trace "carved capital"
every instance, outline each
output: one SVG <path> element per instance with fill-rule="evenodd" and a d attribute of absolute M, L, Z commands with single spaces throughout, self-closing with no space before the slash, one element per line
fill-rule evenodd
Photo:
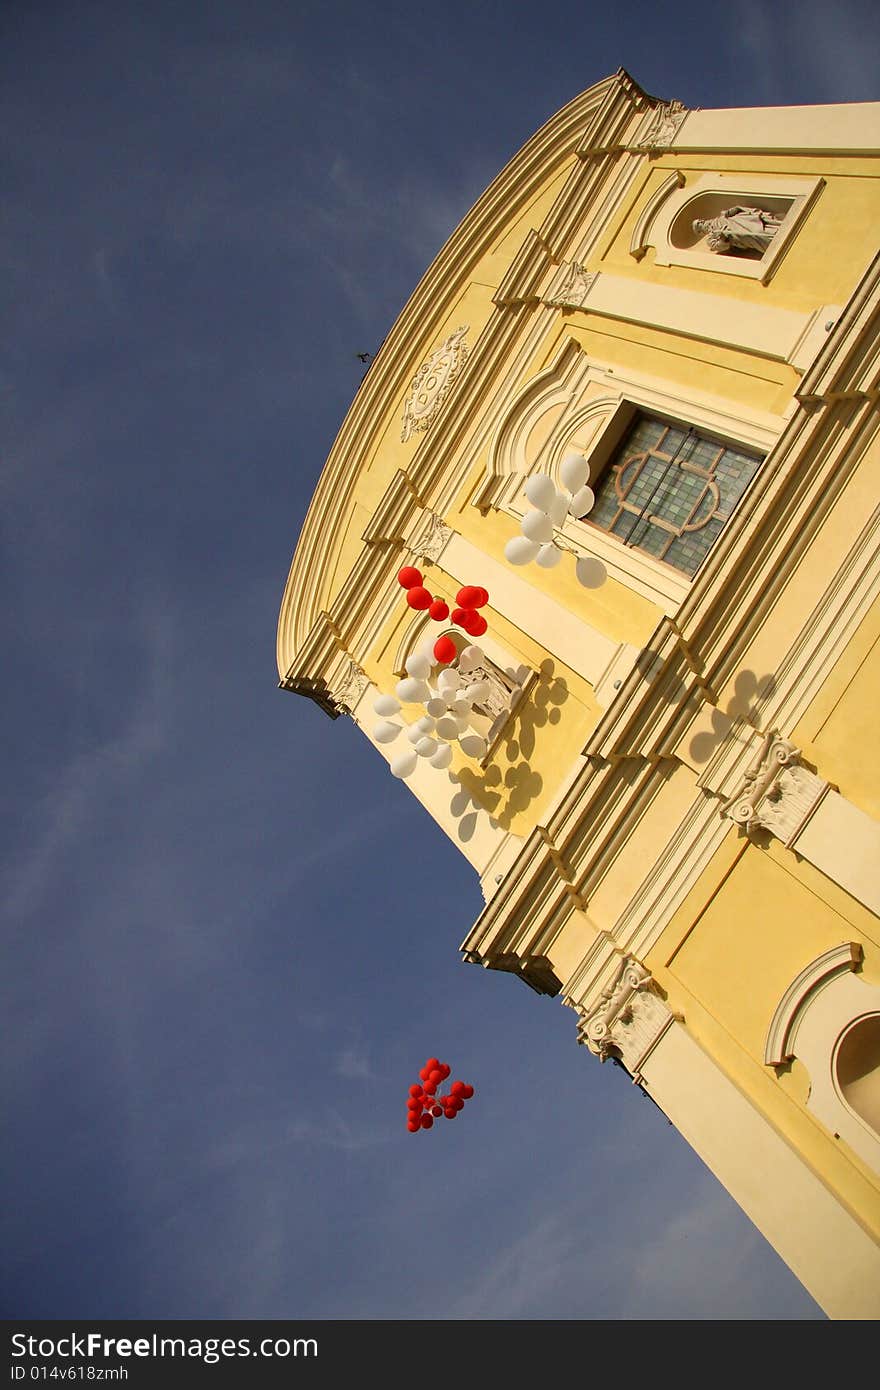
<path fill-rule="evenodd" d="M 414 433 L 427 429 L 437 416 L 460 373 L 468 355 L 468 348 L 463 340 L 469 328 L 465 325 L 461 327 L 441 344 L 422 365 L 411 382 L 410 394 L 405 403 L 401 439 L 405 443 Z"/>
<path fill-rule="evenodd" d="M 755 758 L 746 771 L 735 795 L 722 805 L 721 814 L 741 826 L 750 834 L 761 829 L 769 831 L 790 847 L 811 816 L 829 788 L 829 784 L 799 764 L 800 751 L 791 741 L 770 733 L 765 738 Z"/>
<path fill-rule="evenodd" d="M 687 109 L 678 100 L 662 103 L 656 108 L 647 128 L 633 147 L 640 152 L 653 153 L 661 152 L 669 148 L 687 113 Z"/>
<path fill-rule="evenodd" d="M 578 1028 L 578 1041 L 586 1046 L 603 1061 L 618 1056 L 633 1077 L 637 1080 L 641 1065 L 676 1018 L 653 988 L 653 979 L 646 967 L 632 957 L 626 957 L 594 1006 L 583 1012 Z"/>
<path fill-rule="evenodd" d="M 585 305 L 591 288 L 599 272 L 588 272 L 580 262 L 562 262 L 559 274 L 552 284 L 544 301 L 548 306 L 575 309 L 581 308 Z"/>
<path fill-rule="evenodd" d="M 370 683 L 369 678 L 360 666 L 353 661 L 349 661 L 340 678 L 333 688 L 332 693 L 335 703 L 350 713 L 354 710 Z"/>
<path fill-rule="evenodd" d="M 446 545 L 453 534 L 452 530 L 443 520 L 433 513 L 429 513 L 423 526 L 411 546 L 413 555 L 435 563 L 440 557 Z"/>

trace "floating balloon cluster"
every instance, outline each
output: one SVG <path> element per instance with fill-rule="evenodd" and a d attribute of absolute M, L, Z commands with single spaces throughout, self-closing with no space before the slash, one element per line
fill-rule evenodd
<path fill-rule="evenodd" d="M 407 566 L 398 572 L 398 581 L 406 591 L 406 600 L 409 606 L 416 610 L 427 610 L 429 617 L 438 622 L 450 621 L 453 625 L 460 626 L 470 637 L 479 637 L 485 633 L 488 625 L 486 619 L 477 610 L 485 606 L 489 599 L 488 591 L 478 586 L 466 586 L 459 590 L 456 596 L 456 605 L 450 615 L 450 607 L 443 598 L 434 597 L 424 585 L 421 573 L 413 567 Z M 454 660 L 456 653 L 455 643 L 448 635 L 438 638 L 434 646 L 434 656 L 439 663 L 446 664 Z"/>
<path fill-rule="evenodd" d="M 407 1130 L 412 1133 L 432 1128 L 435 1119 L 443 1115 L 448 1119 L 454 1119 L 463 1108 L 465 1101 L 474 1096 L 474 1087 L 459 1080 L 453 1081 L 447 1094 L 438 1093 L 438 1089 L 449 1076 L 451 1069 L 448 1064 L 441 1063 L 436 1057 L 428 1059 L 419 1074 L 422 1083 L 410 1086 L 407 1104 Z"/>
<path fill-rule="evenodd" d="M 390 767 L 393 775 L 404 779 L 414 772 L 420 758 L 426 759 L 433 768 L 441 770 L 450 766 L 453 754 L 452 743 L 457 740 L 466 757 L 483 758 L 487 748 L 486 739 L 472 731 L 471 722 L 474 707 L 487 697 L 490 683 L 474 674 L 485 660 L 482 649 L 472 644 L 463 649 L 455 667 L 447 664 L 433 681 L 434 652 L 424 649 L 411 654 L 404 663 L 408 675 L 396 684 L 395 695 L 381 694 L 373 701 L 373 708 L 382 720 L 373 730 L 373 738 L 380 744 L 392 743 L 405 730 L 411 747 L 391 760 Z M 410 725 L 396 721 L 403 703 L 423 703 L 427 713 Z"/>
<path fill-rule="evenodd" d="M 587 458 L 580 452 L 571 450 L 563 458 L 559 473 L 564 487 L 558 488 L 548 474 L 534 474 L 527 479 L 524 490 L 532 507 L 521 520 L 521 536 L 513 537 L 505 546 L 505 556 L 512 565 L 522 566 L 534 561 L 543 568 L 554 568 L 562 558 L 562 548 L 556 540 L 556 532 L 570 515 L 578 520 L 586 516 L 595 504 L 595 494 L 587 484 L 589 465 Z M 575 563 L 578 580 L 587 587 L 595 587 L 602 582 L 605 572 L 600 562 L 589 557 L 579 557 Z"/>

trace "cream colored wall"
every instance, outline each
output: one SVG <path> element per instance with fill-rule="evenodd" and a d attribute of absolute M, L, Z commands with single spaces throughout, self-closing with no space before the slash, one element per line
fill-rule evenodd
<path fill-rule="evenodd" d="M 877 918 L 814 868 L 771 839 L 765 849 L 744 841 L 732 827 L 728 839 L 645 960 L 673 1010 L 684 1015 L 686 1029 L 742 1092 L 853 1211 L 875 1238 L 880 1239 L 880 1178 L 845 1143 L 828 1132 L 805 1108 L 809 1083 L 801 1066 L 777 1069 L 763 1064 L 764 1049 L 770 1022 L 785 991 L 804 966 L 830 948 L 850 940 L 863 944 L 862 976 L 868 983 L 880 983 L 880 933 Z"/>

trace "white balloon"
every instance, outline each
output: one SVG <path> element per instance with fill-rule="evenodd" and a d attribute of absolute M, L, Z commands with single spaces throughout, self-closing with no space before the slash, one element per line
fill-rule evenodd
<path fill-rule="evenodd" d="M 528 540 L 542 545 L 552 540 L 554 532 L 553 522 L 547 514 L 541 511 L 529 511 L 521 521 L 521 531 Z"/>
<path fill-rule="evenodd" d="M 437 741 L 430 737 L 423 737 L 416 745 L 416 751 L 419 757 L 431 757 L 437 751 L 439 746 Z"/>
<path fill-rule="evenodd" d="M 441 770 L 448 767 L 452 760 L 453 754 L 453 749 L 449 743 L 444 743 L 438 747 L 438 749 L 430 759 L 430 765 Z"/>
<path fill-rule="evenodd" d="M 437 721 L 436 732 L 438 737 L 448 742 L 457 738 L 460 732 L 458 721 L 452 714 L 446 714 Z"/>
<path fill-rule="evenodd" d="M 482 664 L 484 658 L 484 654 L 481 648 L 475 644 L 471 644 L 464 648 L 460 655 L 458 665 L 459 670 L 463 675 L 470 671 L 475 667 Z"/>
<path fill-rule="evenodd" d="M 483 757 L 487 749 L 487 744 L 485 739 L 481 736 L 474 734 L 466 734 L 460 740 L 460 745 L 464 753 L 469 757 L 479 759 Z"/>
<path fill-rule="evenodd" d="M 432 670 L 432 661 L 423 653 L 418 651 L 411 654 L 407 659 L 405 663 L 406 670 L 411 677 L 421 681 L 426 680 Z"/>
<path fill-rule="evenodd" d="M 578 518 L 585 516 L 595 504 L 595 494 L 590 487 L 584 486 L 577 491 L 572 498 L 568 509 L 571 515 Z"/>
<path fill-rule="evenodd" d="M 455 720 L 457 725 L 458 737 L 464 734 L 467 734 L 470 728 L 470 721 L 469 716 L 454 715 L 452 716 Z"/>
<path fill-rule="evenodd" d="M 549 509 L 548 513 L 555 526 L 562 526 L 569 512 L 569 505 L 570 499 L 568 494 L 559 490 L 556 494 L 555 500 Z"/>
<path fill-rule="evenodd" d="M 570 493 L 577 493 L 585 484 L 589 475 L 589 464 L 584 454 L 576 450 L 569 450 L 563 458 L 560 469 L 560 476 L 561 480 Z"/>
<path fill-rule="evenodd" d="M 433 733 L 435 728 L 435 718 L 429 714 L 416 721 L 416 727 L 424 734 L 429 735 Z"/>
<path fill-rule="evenodd" d="M 596 558 L 587 556 L 579 558 L 576 563 L 576 576 L 580 583 L 586 588 L 597 588 L 603 584 L 607 576 L 607 570 L 603 563 Z"/>
<path fill-rule="evenodd" d="M 459 694 L 450 707 L 451 713 L 458 718 L 468 720 L 472 711 L 471 708 L 471 703 L 464 694 Z"/>
<path fill-rule="evenodd" d="M 418 756 L 415 750 L 407 750 L 392 761 L 390 765 L 390 769 L 393 775 L 398 778 L 405 778 L 412 774 L 416 767 L 418 762 Z"/>
<path fill-rule="evenodd" d="M 489 688 L 489 683 L 484 680 L 480 680 L 468 686 L 465 693 L 471 705 L 482 702 L 488 694 Z"/>
<path fill-rule="evenodd" d="M 436 695 L 427 701 L 426 708 L 429 716 L 431 716 L 436 720 L 444 715 L 447 707 L 446 700 Z"/>
<path fill-rule="evenodd" d="M 421 729 L 419 729 L 417 724 L 412 724 L 407 731 L 407 736 L 410 743 L 415 746 L 425 735 Z"/>
<path fill-rule="evenodd" d="M 552 479 L 547 474 L 535 474 L 527 479 L 524 490 L 527 498 L 538 510 L 547 512 L 555 499 L 556 488 Z"/>
<path fill-rule="evenodd" d="M 375 741 L 381 744 L 391 743 L 398 736 L 401 731 L 401 726 L 387 721 L 383 721 L 376 725 L 373 731 L 373 737 Z"/>
<path fill-rule="evenodd" d="M 459 689 L 463 683 L 460 675 L 458 671 L 451 668 L 446 668 L 441 674 L 438 680 L 438 688 L 441 694 L 445 692 L 453 692 Z"/>
<path fill-rule="evenodd" d="M 376 713 L 386 717 L 396 714 L 400 709 L 400 703 L 392 696 L 388 694 L 381 694 L 373 701 L 373 708 Z"/>
<path fill-rule="evenodd" d="M 541 547 L 537 556 L 536 561 L 539 566 L 549 569 L 555 567 L 561 559 L 562 552 L 553 544 L 548 544 Z"/>
<path fill-rule="evenodd" d="M 505 557 L 510 564 L 518 566 L 526 565 L 536 558 L 539 549 L 539 545 L 529 540 L 524 536 L 516 536 L 507 542 L 504 549 Z"/>
<path fill-rule="evenodd" d="M 400 700 L 407 703 L 414 703 L 426 700 L 430 694 L 427 684 L 423 681 L 408 677 L 397 683 L 396 693 Z"/>

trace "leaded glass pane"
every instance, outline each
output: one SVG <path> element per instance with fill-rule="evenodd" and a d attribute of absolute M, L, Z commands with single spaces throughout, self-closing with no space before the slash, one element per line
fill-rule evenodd
<path fill-rule="evenodd" d="M 682 428 L 652 417 L 639 416 L 603 477 L 594 487 L 598 498 L 588 521 L 620 538 L 624 543 L 662 559 L 684 573 L 694 574 L 744 493 L 762 460 Z"/>

